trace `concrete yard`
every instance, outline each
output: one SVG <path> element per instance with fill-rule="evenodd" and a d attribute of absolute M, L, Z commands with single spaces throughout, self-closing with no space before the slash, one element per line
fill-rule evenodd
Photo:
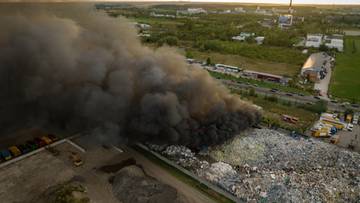
<path fill-rule="evenodd" d="M 90 200 L 90 202 L 102 202 L 111 203 L 120 202 L 113 193 L 112 186 L 109 180 L 116 173 L 102 171 L 100 168 L 104 166 L 115 165 L 126 159 L 134 158 L 137 164 L 141 165 L 146 173 L 159 181 L 174 187 L 184 202 L 213 202 L 213 200 L 197 190 L 177 179 L 163 169 L 148 160 L 140 154 L 130 148 L 125 147 L 121 148 L 124 152 L 111 146 L 100 145 L 94 140 L 88 138 L 91 136 L 84 136 L 71 140 L 76 145 L 73 145 L 68 141 L 53 147 L 59 154 L 52 153 L 48 150 L 44 150 L 23 159 L 0 168 L 0 183 L 0 196 L 1 202 L 33 202 L 35 203 L 44 202 L 42 196 L 46 193 L 48 189 L 61 184 L 73 181 L 81 184 L 86 190 L 86 195 Z M 76 167 L 69 157 L 72 152 L 76 152 L 83 161 L 83 165 Z M 87 151 L 82 152 L 81 148 Z"/>

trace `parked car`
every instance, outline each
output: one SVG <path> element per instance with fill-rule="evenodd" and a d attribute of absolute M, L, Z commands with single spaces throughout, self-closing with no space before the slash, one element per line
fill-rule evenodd
<path fill-rule="evenodd" d="M 290 93 L 286 93 L 287 96 L 292 96 L 294 95 Z"/>
<path fill-rule="evenodd" d="M 23 154 L 30 153 L 28 152 L 32 151 L 31 146 L 30 146 L 26 144 L 22 144 L 17 146 L 18 148 L 21 152 Z"/>
<path fill-rule="evenodd" d="M 48 134 L 47 137 L 49 137 L 52 141 L 53 142 L 54 142 L 58 140 L 60 140 L 53 134 Z"/>
<path fill-rule="evenodd" d="M 353 124 L 349 123 L 348 123 L 347 127 L 346 127 L 348 131 L 353 131 Z"/>
<path fill-rule="evenodd" d="M 20 149 L 15 146 L 12 146 L 8 148 L 8 149 L 14 158 L 15 157 L 20 156 L 22 154 L 20 150 Z"/>
<path fill-rule="evenodd" d="M 318 96 L 314 96 L 314 98 L 319 100 L 322 99 Z"/>
<path fill-rule="evenodd" d="M 0 155 L 2 159 L 6 161 L 6 160 L 10 160 L 12 157 L 12 156 L 9 150 L 5 149 L 7 150 L 4 150 L 0 151 Z"/>
<path fill-rule="evenodd" d="M 44 141 L 46 144 L 47 145 L 51 144 L 52 142 L 52 141 L 49 137 L 45 136 L 42 136 L 40 139 Z"/>
<path fill-rule="evenodd" d="M 39 147 L 43 147 L 46 146 L 45 140 L 44 142 L 42 139 L 41 139 L 37 137 L 37 138 L 34 139 L 34 140 Z"/>
<path fill-rule="evenodd" d="M 39 146 L 35 141 L 31 140 L 27 141 L 26 144 L 30 147 L 31 151 L 36 150 L 38 147 L 39 149 Z"/>

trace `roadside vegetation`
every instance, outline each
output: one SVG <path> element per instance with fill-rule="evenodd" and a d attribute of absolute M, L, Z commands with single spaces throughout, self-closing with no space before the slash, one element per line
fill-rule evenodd
<path fill-rule="evenodd" d="M 253 88 L 251 88 L 247 90 L 236 90 L 232 89 L 232 93 L 237 94 L 243 99 L 251 102 L 263 108 L 263 118 L 262 123 L 267 126 L 271 128 L 281 128 L 292 131 L 296 131 L 301 133 L 305 133 L 309 128 L 318 118 L 320 113 L 327 111 L 326 103 L 322 101 L 318 101 L 317 103 L 313 105 L 297 103 L 288 101 L 282 100 L 275 96 L 261 95 L 256 94 Z M 291 123 L 287 122 L 282 119 L 282 115 L 288 115 L 299 118 L 299 121 L 295 123 Z"/>
<path fill-rule="evenodd" d="M 309 95 L 311 94 L 311 90 L 309 89 L 304 89 L 304 90 L 294 87 L 283 85 L 277 83 L 264 81 L 260 80 L 251 79 L 247 78 L 235 77 L 231 75 L 224 74 L 216 72 L 209 71 L 209 74 L 213 77 L 219 79 L 230 80 L 234 82 L 241 83 L 245 83 L 252 84 L 256 86 L 266 88 L 273 89 L 277 89 L 284 92 L 289 92 L 301 94 L 305 95 Z"/>

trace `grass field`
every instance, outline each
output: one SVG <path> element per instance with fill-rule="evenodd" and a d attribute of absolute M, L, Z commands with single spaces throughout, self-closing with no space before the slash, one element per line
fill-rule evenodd
<path fill-rule="evenodd" d="M 244 69 L 257 71 L 286 76 L 291 77 L 297 75 L 299 72 L 301 67 L 296 65 L 284 63 L 280 63 L 263 60 L 250 58 L 237 55 L 225 54 L 218 53 L 214 52 L 202 52 L 194 50 L 190 50 L 195 59 L 199 59 L 205 61 L 209 56 L 213 63 L 218 63 L 236 66 L 244 68 Z"/>
<path fill-rule="evenodd" d="M 355 101 L 360 102 L 360 37 L 347 37 L 345 40 L 345 53 L 339 53 L 336 58 L 336 65 L 333 76 L 330 88 L 330 91 L 333 96 L 349 99 L 351 101 Z"/>
<path fill-rule="evenodd" d="M 310 95 L 310 93 L 304 90 L 298 89 L 299 88 L 294 88 L 289 86 L 283 85 L 277 83 L 264 81 L 246 78 L 243 78 L 239 77 L 239 78 L 229 75 L 216 72 L 209 71 L 209 73 L 212 77 L 220 79 L 230 80 L 243 83 L 247 83 L 254 84 L 260 87 L 272 89 L 273 88 L 279 89 L 281 91 L 285 92 L 300 93 L 306 95 Z"/>

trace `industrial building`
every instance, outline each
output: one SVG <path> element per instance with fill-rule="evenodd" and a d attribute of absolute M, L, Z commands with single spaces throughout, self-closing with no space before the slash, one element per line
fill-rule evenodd
<path fill-rule="evenodd" d="M 324 45 L 330 49 L 335 49 L 340 52 L 343 52 L 343 35 L 336 35 L 328 36 L 321 34 L 308 34 L 306 38 L 305 45 L 305 47 L 311 47 L 318 48 L 322 45 Z"/>
<path fill-rule="evenodd" d="M 341 35 L 334 35 L 332 36 L 325 36 L 324 40 L 325 42 L 325 46 L 331 49 L 336 49 L 340 52 L 343 52 L 343 36 Z"/>
<path fill-rule="evenodd" d="M 266 73 L 254 71 L 248 70 L 244 70 L 243 72 L 243 76 L 250 77 L 255 79 L 266 80 L 274 82 L 282 83 L 286 83 L 288 82 L 288 78 L 282 76 Z"/>
<path fill-rule="evenodd" d="M 227 65 L 221 64 L 215 64 L 215 69 L 218 71 L 226 73 L 240 73 L 238 72 L 242 71 L 242 69 L 238 67 L 234 66 Z"/>
<path fill-rule="evenodd" d="M 301 70 L 301 75 L 313 82 L 319 81 L 320 80 L 324 78 L 327 73 L 327 68 L 331 66 L 330 65 L 332 58 L 325 53 L 323 52 L 318 52 L 320 53 L 315 53 L 310 55 L 304 64 Z"/>
<path fill-rule="evenodd" d="M 321 34 L 308 34 L 306 38 L 305 46 L 308 47 L 310 47 L 319 48 L 322 43 L 323 39 L 323 35 Z"/>

